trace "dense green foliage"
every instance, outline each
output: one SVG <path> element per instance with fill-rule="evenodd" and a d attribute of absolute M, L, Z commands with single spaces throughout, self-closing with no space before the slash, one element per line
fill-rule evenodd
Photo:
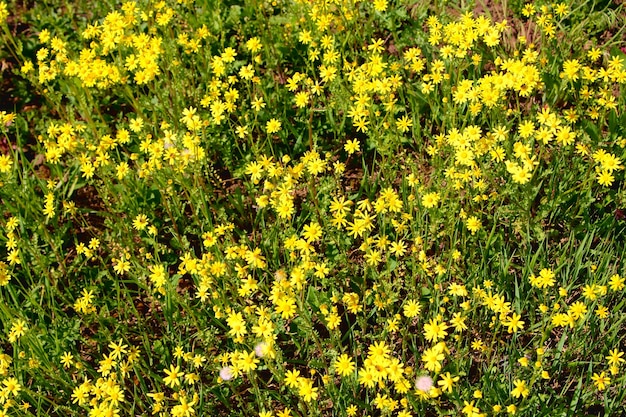
<path fill-rule="evenodd" d="M 0 415 L 104 416 L 444 416 L 533 416 L 618 415 L 626 412 L 625 244 L 626 195 L 623 190 L 625 145 L 626 19 L 620 2 L 409 2 L 404 0 L 148 1 L 0 1 L 2 89 L 0 131 Z"/>

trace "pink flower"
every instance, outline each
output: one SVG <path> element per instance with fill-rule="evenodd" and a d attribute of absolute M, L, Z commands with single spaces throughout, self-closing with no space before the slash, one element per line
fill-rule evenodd
<path fill-rule="evenodd" d="M 264 357 L 267 351 L 268 346 L 267 345 L 265 342 L 261 342 L 257 344 L 254 349 L 255 353 L 256 356 L 261 358 Z"/>
<path fill-rule="evenodd" d="M 222 380 L 227 381 L 231 380 L 233 377 L 233 373 L 230 367 L 226 366 L 220 369 L 219 375 Z"/>
<path fill-rule="evenodd" d="M 433 381 L 431 377 L 427 376 L 421 376 L 417 378 L 416 383 L 416 389 L 417 389 L 424 392 L 428 392 L 433 386 Z"/>

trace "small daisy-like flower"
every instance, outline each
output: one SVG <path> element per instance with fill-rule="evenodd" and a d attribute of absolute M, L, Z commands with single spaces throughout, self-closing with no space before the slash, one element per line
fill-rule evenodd
<path fill-rule="evenodd" d="M 360 144 L 358 140 L 359 139 L 350 139 L 352 140 L 348 140 L 344 146 L 344 150 L 350 155 L 354 153 L 359 150 Z"/>
<path fill-rule="evenodd" d="M 353 373 L 355 369 L 354 363 L 351 359 L 347 354 L 343 354 L 337 358 L 334 364 L 336 371 L 342 376 L 347 376 Z"/>
<path fill-rule="evenodd" d="M 474 234 L 479 230 L 481 229 L 482 225 L 481 221 L 476 216 L 472 216 L 467 219 L 466 224 L 468 230 L 473 234 Z"/>
<path fill-rule="evenodd" d="M 282 125 L 280 121 L 274 118 L 271 118 L 266 124 L 266 129 L 268 134 L 276 133 L 280 130 Z"/>
<path fill-rule="evenodd" d="M 601 391 L 605 389 L 610 383 L 610 379 L 606 374 L 605 372 L 601 372 L 600 374 L 596 373 L 593 374 L 592 379 L 593 382 L 596 386 L 599 391 Z"/>

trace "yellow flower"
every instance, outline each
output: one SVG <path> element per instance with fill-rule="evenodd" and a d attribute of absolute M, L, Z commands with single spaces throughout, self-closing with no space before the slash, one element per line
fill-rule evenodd
<path fill-rule="evenodd" d="M 511 333 L 517 332 L 518 330 L 523 329 L 524 324 L 525 322 L 520 320 L 521 316 L 521 315 L 514 313 L 513 313 L 511 317 L 507 317 L 506 319 L 502 321 L 502 324 L 508 328 L 508 332 Z"/>
<path fill-rule="evenodd" d="M 398 129 L 399 130 L 404 133 L 409 131 L 413 124 L 412 119 L 409 118 L 408 115 L 405 115 L 400 118 L 397 119 L 396 122 Z"/>
<path fill-rule="evenodd" d="M 256 353 L 254 350 L 248 353 L 239 353 L 235 366 L 240 369 L 244 372 L 249 372 L 256 369 L 260 359 L 257 359 Z"/>
<path fill-rule="evenodd" d="M 535 127 L 533 122 L 529 120 L 527 120 L 520 124 L 519 129 L 519 133 L 520 137 L 525 138 L 527 138 L 531 136 L 535 131 Z"/>
<path fill-rule="evenodd" d="M 418 315 L 420 312 L 422 308 L 419 302 L 418 302 L 414 300 L 409 300 L 404 306 L 402 311 L 405 317 L 412 318 Z"/>
<path fill-rule="evenodd" d="M 563 72 L 559 75 L 566 80 L 576 81 L 578 78 L 578 73 L 581 68 L 579 61 L 575 59 L 571 60 L 566 60 L 563 65 Z"/>
<path fill-rule="evenodd" d="M 18 381 L 15 377 L 11 377 L 6 379 L 2 381 L 5 386 L 4 392 L 12 394 L 13 396 L 17 396 L 21 389 L 21 386 Z"/>
<path fill-rule="evenodd" d="M 327 321 L 327 327 L 329 330 L 333 330 L 337 328 L 341 323 L 341 318 L 335 313 L 331 313 L 326 317 Z"/>
<path fill-rule="evenodd" d="M 610 379 L 606 374 L 605 372 L 601 372 L 600 374 L 596 373 L 593 374 L 592 379 L 598 390 L 601 391 L 605 389 L 610 383 Z"/>
<path fill-rule="evenodd" d="M 440 379 L 437 383 L 438 385 L 442 387 L 442 391 L 450 393 L 452 392 L 452 388 L 455 382 L 458 382 L 460 378 L 459 376 L 452 377 L 450 373 L 446 372 L 447 373 L 440 375 Z"/>
<path fill-rule="evenodd" d="M 611 172 L 605 169 L 604 169 L 597 173 L 597 180 L 600 185 L 608 187 L 611 186 L 614 181 L 614 177 L 611 173 Z"/>
<path fill-rule="evenodd" d="M 564 3 L 560 3 L 556 5 L 555 10 L 556 14 L 560 16 L 558 17 L 562 17 L 568 13 L 568 6 Z"/>
<path fill-rule="evenodd" d="M 137 117 L 131 120 L 130 119 L 129 128 L 130 130 L 135 133 L 139 133 L 143 128 L 144 124 L 144 120 L 139 117 Z"/>
<path fill-rule="evenodd" d="M 13 343 L 23 336 L 28 329 L 26 321 L 21 319 L 18 319 L 13 323 L 9 332 L 9 343 Z"/>
<path fill-rule="evenodd" d="M 255 53 L 256 53 L 262 49 L 262 44 L 258 37 L 253 37 L 246 41 L 246 47 L 250 52 Z"/>
<path fill-rule="evenodd" d="M 119 343 L 114 342 L 110 342 L 108 346 L 112 351 L 110 355 L 114 358 L 117 359 L 121 359 L 122 355 L 127 353 L 127 348 L 128 346 L 123 344 L 122 340 L 120 339 Z"/>
<path fill-rule="evenodd" d="M 374 7 L 377 12 L 383 12 L 387 10 L 388 5 L 387 0 L 375 0 L 374 3 Z"/>
<path fill-rule="evenodd" d="M 257 112 L 259 111 L 266 106 L 266 102 L 265 104 L 263 97 L 256 97 L 252 100 L 251 104 L 252 108 Z M 278 122 L 276 119 L 269 120 L 271 121 L 274 120 Z"/>
<path fill-rule="evenodd" d="M 309 101 L 310 95 L 309 93 L 305 91 L 301 91 L 296 94 L 295 99 L 296 106 L 299 108 L 303 108 L 307 105 Z"/>
<path fill-rule="evenodd" d="M 426 208 L 430 208 L 434 207 L 439 203 L 440 199 L 440 198 L 439 194 L 435 192 L 425 194 L 422 198 L 422 205 Z"/>
<path fill-rule="evenodd" d="M 400 241 L 398 242 L 393 242 L 391 243 L 390 252 L 396 256 L 400 257 L 403 256 L 406 251 L 406 246 L 404 242 Z"/>
<path fill-rule="evenodd" d="M 372 388 L 375 386 L 376 382 L 376 378 L 370 368 L 361 368 L 358 373 L 358 380 L 359 384 L 363 385 L 368 388 Z"/>
<path fill-rule="evenodd" d="M 475 216 L 470 216 L 466 221 L 466 226 L 468 230 L 472 233 L 472 236 L 476 232 L 481 229 L 482 225 L 481 221 Z"/>
<path fill-rule="evenodd" d="M 276 302 L 275 312 L 280 313 L 283 319 L 289 319 L 293 317 L 296 313 L 296 309 L 295 300 L 288 296 L 284 295 L 278 299 Z"/>
<path fill-rule="evenodd" d="M 319 240 L 322 236 L 322 229 L 318 222 L 312 222 L 308 225 L 305 225 L 303 229 L 303 237 L 310 243 L 314 241 Z"/>
<path fill-rule="evenodd" d="M 512 397 L 518 398 L 521 396 L 525 398 L 529 395 L 529 390 L 527 386 L 525 381 L 518 379 L 516 379 L 513 383 L 515 387 L 511 392 Z"/>
<path fill-rule="evenodd" d="M 313 381 L 307 378 L 299 378 L 299 382 L 298 393 L 306 402 L 310 402 L 318 398 L 318 393 L 319 387 L 313 387 Z"/>
<path fill-rule="evenodd" d="M 609 352 L 609 356 L 606 356 L 605 360 L 606 359 L 609 365 L 614 366 L 618 366 L 622 363 L 626 362 L 626 361 L 623 357 L 625 353 L 620 351 L 616 348 Z"/>
<path fill-rule="evenodd" d="M 619 276 L 621 275 L 617 274 L 614 274 L 610 279 L 609 285 L 612 291 L 619 291 L 624 289 L 626 285 L 625 286 L 626 279 Z"/>
<path fill-rule="evenodd" d="M 462 412 L 468 417 L 477 417 L 481 415 L 480 413 L 480 409 L 479 408 L 474 406 L 474 401 L 469 402 L 465 401 L 464 402 L 464 407 L 462 408 Z"/>
<path fill-rule="evenodd" d="M 170 369 L 165 369 L 164 372 L 168 375 L 163 378 L 164 383 L 168 386 L 173 388 L 180 385 L 180 378 L 184 376 L 184 372 L 181 372 L 179 366 L 170 365 Z"/>
<path fill-rule="evenodd" d="M 445 330 L 449 327 L 443 322 L 439 323 L 439 318 L 435 318 L 430 320 L 430 322 L 424 325 L 424 336 L 428 341 L 432 342 L 436 342 L 440 339 L 444 339 L 448 334 Z"/>
<path fill-rule="evenodd" d="M 460 312 L 456 312 L 458 313 L 454 313 L 454 317 L 450 320 L 450 324 L 455 328 L 455 331 L 460 332 L 467 329 L 468 328 L 465 322 L 466 318 L 462 316 Z"/>
<path fill-rule="evenodd" d="M 348 142 L 344 145 L 344 149 L 350 156 L 354 153 L 359 150 L 360 144 L 358 140 L 359 139 L 353 139 L 346 141 Z"/>
<path fill-rule="evenodd" d="M 285 375 L 285 379 L 284 381 L 287 386 L 291 388 L 296 388 L 299 384 L 300 372 L 297 370 L 293 370 L 291 371 L 287 371 Z"/>
<path fill-rule="evenodd" d="M 0 155 L 0 173 L 6 173 L 10 172 L 11 169 L 13 164 L 13 161 L 10 155 Z"/>
<path fill-rule="evenodd" d="M 282 125 L 280 121 L 274 118 L 271 118 L 266 124 L 266 130 L 268 134 L 276 133 L 280 131 Z"/>
<path fill-rule="evenodd" d="M 569 308 L 567 312 L 567 313 L 573 320 L 577 320 L 582 317 L 586 314 L 588 310 L 586 305 L 579 301 L 575 301 Z"/>
<path fill-rule="evenodd" d="M 233 337 L 240 337 L 244 336 L 247 332 L 246 328 L 246 324 L 242 314 L 239 312 L 231 312 L 228 316 L 227 323 L 230 329 L 228 333 Z"/>
<path fill-rule="evenodd" d="M 338 374 L 344 377 L 350 375 L 354 372 L 355 368 L 355 364 L 347 354 L 343 354 L 337 358 L 334 363 L 334 366 Z"/>

